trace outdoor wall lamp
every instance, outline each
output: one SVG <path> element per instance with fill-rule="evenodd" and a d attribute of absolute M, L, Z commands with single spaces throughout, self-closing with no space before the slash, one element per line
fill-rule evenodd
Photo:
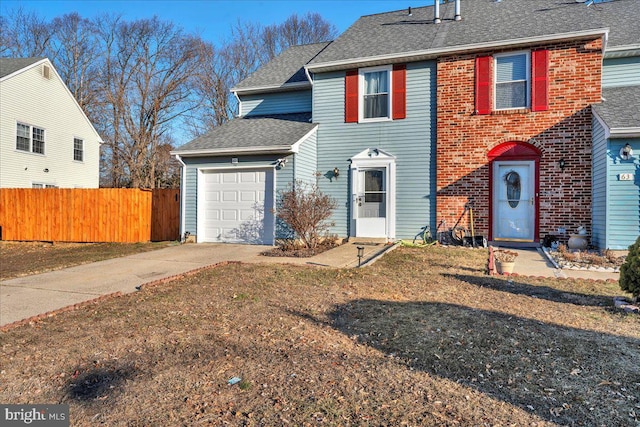
<path fill-rule="evenodd" d="M 359 268 L 361 265 L 362 258 L 364 254 L 364 247 L 362 246 L 357 246 L 358 265 Z"/>
<path fill-rule="evenodd" d="M 339 176 L 340 172 L 338 168 L 336 166 L 333 170 L 333 175 L 336 179 Z"/>
<path fill-rule="evenodd" d="M 44 171 L 43 172 L 47 173 L 50 171 L 48 170 L 50 169 L 46 168 L 42 170 Z"/>
<path fill-rule="evenodd" d="M 631 145 L 627 142 L 624 147 L 622 147 L 620 151 L 620 155 L 623 160 L 627 160 L 631 159 L 633 155 L 633 151 Z"/>
<path fill-rule="evenodd" d="M 559 161 L 559 166 L 561 170 L 564 170 L 566 166 L 566 162 L 564 158 L 561 158 Z"/>

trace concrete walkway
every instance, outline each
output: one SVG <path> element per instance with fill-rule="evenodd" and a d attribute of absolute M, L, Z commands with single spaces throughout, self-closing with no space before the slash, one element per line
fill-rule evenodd
<path fill-rule="evenodd" d="M 154 251 L 77 266 L 55 271 L 8 280 L 0 282 L 0 326 L 114 293 L 119 292 L 124 294 L 136 291 L 140 285 L 225 261 L 238 261 L 250 263 L 279 263 L 302 264 L 343 268 L 358 266 L 357 245 L 348 243 L 331 250 L 310 258 L 283 258 L 259 256 L 262 251 L 272 248 L 265 246 L 230 244 L 190 244 L 173 246 Z M 362 245 L 364 249 L 363 263 L 372 258 L 388 247 L 377 245 Z"/>
<path fill-rule="evenodd" d="M 567 278 L 591 279 L 600 280 L 619 280 L 619 273 L 615 272 L 605 272 L 582 270 L 558 269 L 550 262 L 542 252 L 542 249 L 508 249 L 519 253 L 519 255 L 516 260 L 513 273 L 524 276 L 539 276 L 544 277 Z"/>

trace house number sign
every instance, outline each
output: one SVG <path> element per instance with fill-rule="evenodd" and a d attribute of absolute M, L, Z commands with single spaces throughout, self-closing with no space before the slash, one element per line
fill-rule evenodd
<path fill-rule="evenodd" d="M 620 174 L 619 175 L 619 181 L 633 181 L 634 179 L 634 174 L 632 173 L 622 173 Z"/>

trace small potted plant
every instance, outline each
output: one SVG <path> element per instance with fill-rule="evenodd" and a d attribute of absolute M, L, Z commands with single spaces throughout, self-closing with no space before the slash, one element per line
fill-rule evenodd
<path fill-rule="evenodd" d="M 501 249 L 498 249 L 493 251 L 494 260 L 496 269 L 499 274 L 506 274 L 504 273 L 512 274 L 514 269 L 515 261 L 518 255 L 518 252 Z"/>

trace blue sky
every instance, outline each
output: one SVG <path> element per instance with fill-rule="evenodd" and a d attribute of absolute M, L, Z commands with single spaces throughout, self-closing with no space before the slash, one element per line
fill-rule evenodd
<path fill-rule="evenodd" d="M 103 12 L 122 13 L 128 20 L 151 17 L 156 15 L 163 20 L 170 21 L 190 32 L 200 32 L 203 38 L 215 44 L 230 36 L 230 28 L 239 20 L 259 23 L 266 25 L 282 22 L 293 13 L 303 15 L 309 12 L 316 12 L 322 15 L 324 19 L 336 25 L 340 33 L 363 15 L 403 9 L 409 6 L 417 7 L 432 3 L 431 1 L 377 0 L 325 0 L 307 1 L 299 0 L 277 1 L 259 1 L 239 0 L 233 1 L 211 0 L 202 1 L 188 0 L 178 1 L 148 0 L 142 1 L 134 0 L 1 0 L 0 11 L 4 16 L 10 10 L 21 6 L 27 11 L 34 11 L 45 18 L 50 19 L 67 13 L 78 12 L 82 17 L 90 18 Z"/>

